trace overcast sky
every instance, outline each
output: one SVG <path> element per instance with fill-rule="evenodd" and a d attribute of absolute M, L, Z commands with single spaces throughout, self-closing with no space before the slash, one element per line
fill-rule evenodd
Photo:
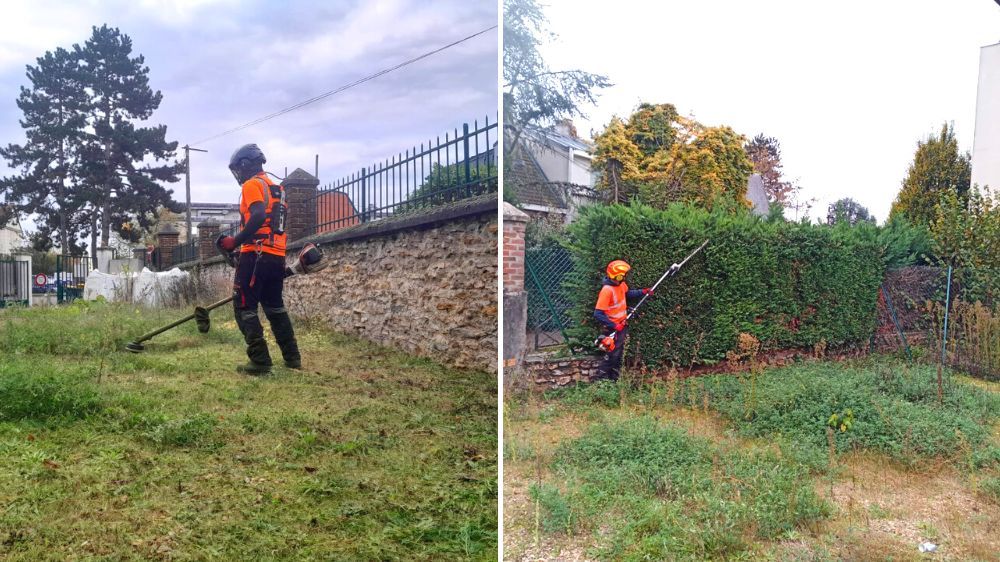
<path fill-rule="evenodd" d="M 133 39 L 133 54 L 144 54 L 152 88 L 162 92 L 164 101 L 148 123 L 168 125 L 167 139 L 190 144 L 348 83 L 498 23 L 496 0 L 332 0 L 322 1 L 172 0 L 42 1 L 4 2 L 5 30 L 0 36 L 0 144 L 24 142 L 16 100 L 20 86 L 29 86 L 24 67 L 49 50 L 84 42 L 91 34 L 91 25 L 117 27 Z M 239 190 L 226 165 L 233 150 L 244 143 L 258 142 L 269 160 L 265 168 L 280 175 L 297 167 L 314 172 L 314 155 L 320 154 L 319 175 L 324 184 L 476 119 L 497 115 L 498 32 L 494 30 L 434 56 L 276 119 L 196 146 L 210 151 L 206 154 L 192 153 L 192 201 L 237 202 Z M 184 180 L 171 185 L 176 200 L 184 201 Z M 11 173 L 0 161 L 0 174 Z"/>
<path fill-rule="evenodd" d="M 682 114 L 690 114 L 706 125 L 728 125 L 749 138 L 760 132 L 780 140 L 785 174 L 803 186 L 805 198 L 818 197 L 819 203 L 809 215 L 825 217 L 828 203 L 847 196 L 864 204 L 881 221 L 887 216 L 919 140 L 939 130 L 944 121 L 953 122 L 961 150 L 972 150 L 980 47 L 1000 42 L 1000 7 L 992 0 L 898 0 L 819 2 L 788 0 L 645 1 L 549 0 L 546 12 L 557 40 L 542 51 L 551 69 L 579 68 L 608 76 L 615 85 L 603 92 L 596 107 L 585 108 L 589 119 L 576 122 L 580 133 L 599 132 L 615 114 L 626 118 L 640 102 L 673 103 Z"/>

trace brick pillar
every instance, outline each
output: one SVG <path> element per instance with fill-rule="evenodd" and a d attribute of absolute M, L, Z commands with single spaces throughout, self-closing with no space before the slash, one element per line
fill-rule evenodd
<path fill-rule="evenodd" d="M 163 225 L 157 234 L 157 244 L 160 257 L 159 269 L 164 270 L 170 267 L 174 264 L 174 251 L 178 244 L 179 238 L 179 231 L 168 223 Z"/>
<path fill-rule="evenodd" d="M 526 349 L 526 329 L 527 295 L 524 282 L 525 270 L 525 244 L 524 237 L 528 216 L 511 205 L 505 202 L 503 206 L 503 308 L 503 361 L 506 368 L 515 367 L 520 364 Z"/>
<path fill-rule="evenodd" d="M 199 259 L 204 260 L 217 255 L 215 247 L 215 241 L 219 234 L 221 226 L 219 222 L 212 218 L 210 218 L 198 224 L 199 254 Z"/>
<path fill-rule="evenodd" d="M 288 175 L 282 183 L 285 189 L 288 208 L 288 217 L 286 221 L 287 242 L 291 243 L 311 235 L 315 233 L 317 221 L 317 198 L 319 179 L 298 167 L 292 173 Z"/>

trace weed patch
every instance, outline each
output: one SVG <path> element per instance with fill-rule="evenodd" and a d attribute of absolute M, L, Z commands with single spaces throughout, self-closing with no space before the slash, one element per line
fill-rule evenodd
<path fill-rule="evenodd" d="M 835 431 L 834 446 L 838 452 L 859 449 L 878 451 L 906 463 L 929 457 L 954 457 L 969 447 L 985 445 L 990 437 L 990 426 L 1000 415 L 1000 396 L 966 384 L 951 384 L 946 388 L 942 406 L 937 404 L 937 388 L 933 368 L 924 366 L 903 367 L 878 361 L 848 367 L 831 363 L 815 363 L 769 371 L 758 377 L 753 403 L 750 399 L 750 388 L 740 377 L 716 376 L 705 379 L 705 391 L 710 393 L 712 406 L 730 420 L 743 435 L 751 437 L 786 437 L 801 445 L 822 448 L 829 446 L 826 430 L 830 417 L 850 410 L 853 420 L 849 430 Z"/>
<path fill-rule="evenodd" d="M 21 420 L 79 419 L 98 412 L 102 406 L 102 401 L 95 387 L 78 368 L 53 368 L 47 365 L 23 361 L 0 361 L 0 421 Z"/>
<path fill-rule="evenodd" d="M 582 437 L 563 444 L 556 453 L 552 468 L 567 484 L 565 493 L 548 483 L 533 487 L 531 492 L 544 514 L 541 522 L 547 532 L 573 533 L 611 525 L 610 540 L 598 550 L 602 558 L 629 560 L 725 558 L 747 551 L 753 540 L 771 539 L 829 515 L 829 507 L 815 494 L 807 470 L 766 450 L 728 451 L 704 439 L 693 437 L 680 428 L 660 425 L 649 416 L 631 420 L 591 426 Z M 611 512 L 622 515 L 610 522 L 601 515 Z"/>

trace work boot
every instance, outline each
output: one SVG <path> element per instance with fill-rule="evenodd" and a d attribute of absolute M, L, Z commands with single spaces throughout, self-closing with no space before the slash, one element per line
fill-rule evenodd
<path fill-rule="evenodd" d="M 272 367 L 269 365 L 263 365 L 257 364 L 251 361 L 244 365 L 239 365 L 235 368 L 238 373 L 253 376 L 259 376 L 270 375 L 272 372 Z"/>
<path fill-rule="evenodd" d="M 252 375 L 257 375 L 270 374 L 272 363 L 264 338 L 254 338 L 248 342 L 247 349 L 247 355 L 250 360 L 248 364 L 237 367 L 237 372 Z"/>
<path fill-rule="evenodd" d="M 297 369 L 301 369 L 301 357 L 290 318 L 288 312 L 284 307 L 276 308 L 264 307 L 265 314 L 270 324 L 272 332 L 281 351 L 286 366 L 290 368 Z"/>

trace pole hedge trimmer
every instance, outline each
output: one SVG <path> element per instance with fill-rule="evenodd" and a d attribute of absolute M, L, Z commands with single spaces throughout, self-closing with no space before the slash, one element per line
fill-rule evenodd
<path fill-rule="evenodd" d="M 670 267 L 651 288 L 650 292 L 644 295 L 634 307 L 630 308 L 625 320 L 625 324 L 634 316 L 636 312 L 649 297 L 654 293 L 657 288 L 665 279 L 674 275 L 695 255 L 703 249 L 710 241 L 706 239 L 702 244 L 688 255 L 682 262 L 672 264 Z M 594 344 L 601 352 L 608 353 L 614 350 L 617 345 L 616 338 L 620 332 L 612 331 L 610 333 L 604 334 L 595 339 Z"/>
<path fill-rule="evenodd" d="M 210 323 L 209 312 L 232 301 L 233 297 L 231 296 L 204 307 L 197 306 L 193 313 L 169 324 L 141 336 L 125 345 L 125 350 L 134 353 L 141 353 L 145 348 L 143 343 L 151 338 L 195 318 L 199 333 L 207 333 L 210 329 Z M 284 278 L 302 274 L 310 274 L 322 270 L 328 265 L 321 250 L 311 243 L 302 248 L 292 266 L 285 268 Z M 220 250 L 229 265 L 235 267 L 238 260 L 237 252 L 225 252 Z"/>

